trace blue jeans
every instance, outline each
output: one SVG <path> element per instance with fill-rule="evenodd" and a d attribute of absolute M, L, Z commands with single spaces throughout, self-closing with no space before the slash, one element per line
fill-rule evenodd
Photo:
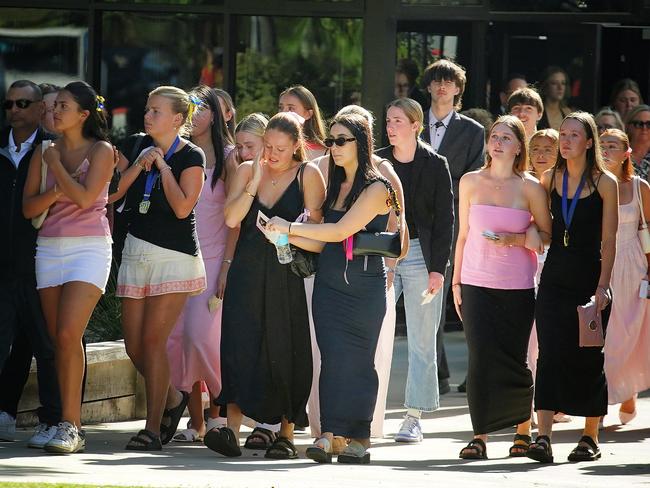
<path fill-rule="evenodd" d="M 407 331 L 408 351 L 408 370 L 405 395 L 405 407 L 429 412 L 439 409 L 439 399 L 436 346 L 436 335 L 439 325 L 443 302 L 443 289 L 439 291 L 431 302 L 426 305 L 422 306 L 422 293 L 428 286 L 428 273 L 420 245 L 419 239 L 411 239 L 409 251 L 406 257 L 397 265 L 394 279 L 395 295 L 396 300 L 404 292 L 404 301 Z"/>

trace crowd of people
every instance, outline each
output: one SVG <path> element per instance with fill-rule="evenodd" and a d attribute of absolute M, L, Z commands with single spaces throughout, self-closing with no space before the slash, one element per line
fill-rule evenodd
<path fill-rule="evenodd" d="M 396 99 L 389 103 L 379 128 L 370 112 L 357 105 L 343 107 L 326 125 L 314 95 L 304 86 L 292 86 L 279 94 L 277 115 L 248 114 L 237 123 L 236 108 L 227 92 L 202 85 L 188 90 L 160 85 L 148 94 L 142 132 L 131 136 L 117 147 L 108 139 L 107 102 L 87 83 L 78 81 L 59 87 L 23 80 L 12 83 L 3 103 L 9 125 L 0 136 L 1 225 L 8 231 L 2 245 L 0 344 L 0 440 L 14 439 L 18 401 L 34 356 L 38 365 L 39 423 L 28 444 L 52 453 L 80 453 L 87 445 L 80 412 L 86 375 L 84 332 L 115 268 L 126 351 L 146 385 L 146 422 L 124 447 L 132 451 L 160 451 L 168 442 L 200 442 L 224 457 L 241 456 L 240 430 L 243 423 L 254 427 L 243 445 L 273 459 L 297 459 L 294 431 L 309 426 L 315 441 L 305 454 L 316 462 L 369 463 L 371 439 L 382 435 L 395 325 L 395 300 L 404 297 L 409 363 L 404 397 L 405 417 L 393 439 L 405 443 L 422 442 L 421 415 L 440 408 L 440 395 L 450 390 L 442 334 L 449 291 L 464 328 L 469 352 L 465 388 L 474 436 L 458 455 L 464 459 L 486 459 L 488 434 L 508 427 L 517 429 L 508 455 L 552 463 L 552 423 L 585 417 L 584 430 L 568 460 L 585 461 L 599 459 L 599 425 L 610 404 L 618 404 L 621 424 L 633 421 L 638 393 L 650 388 L 650 303 L 647 299 L 650 261 L 650 185 L 650 110 L 633 80 L 623 80 L 614 87 L 611 104 L 593 116 L 567 106 L 568 74 L 558 66 L 547 69 L 537 92 L 520 74 L 505 81 L 498 118 L 477 109 L 460 113 L 467 72 L 444 58 L 425 68 L 420 92 L 412 62 L 400 62 L 395 74 Z M 373 135 L 385 129 L 389 145 L 380 149 Z M 178 427 L 186 408 L 190 417 L 186 428 Z"/>

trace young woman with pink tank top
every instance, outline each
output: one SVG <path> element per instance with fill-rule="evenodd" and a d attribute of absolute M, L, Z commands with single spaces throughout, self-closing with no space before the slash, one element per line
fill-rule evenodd
<path fill-rule="evenodd" d="M 71 82 L 58 94 L 54 107 L 54 122 L 56 130 L 63 136 L 46 150 L 42 157 L 47 165 L 47 190 L 40 194 L 41 172 L 41 148 L 36 149 L 32 158 L 24 191 L 23 210 L 26 218 L 34 218 L 49 208 L 49 212 L 39 231 L 35 261 L 37 285 L 47 326 L 56 348 L 56 365 L 63 410 L 56 434 L 45 446 L 46 451 L 56 453 L 71 453 L 83 451 L 85 447 L 85 437 L 81 427 L 80 411 L 84 365 L 82 337 L 91 315 L 105 288 L 111 264 L 111 239 L 106 210 L 109 183 L 114 165 L 114 151 L 107 141 L 107 125 L 103 110 L 103 99 L 85 82 Z"/>
<path fill-rule="evenodd" d="M 488 137 L 486 162 L 483 168 L 465 175 L 460 181 L 459 234 L 456 249 L 452 288 L 456 309 L 463 322 L 469 350 L 467 384 L 467 393 L 474 437 L 460 453 L 462 459 L 487 459 L 486 434 L 517 424 L 517 432 L 509 454 L 513 457 L 525 456 L 530 442 L 530 416 L 533 394 L 533 380 L 526 361 L 528 343 L 534 316 L 535 296 L 536 253 L 542 253 L 550 237 L 551 218 L 544 189 L 537 180 L 527 173 L 528 147 L 524 126 L 518 118 L 509 115 L 500 117 L 491 127 Z"/>

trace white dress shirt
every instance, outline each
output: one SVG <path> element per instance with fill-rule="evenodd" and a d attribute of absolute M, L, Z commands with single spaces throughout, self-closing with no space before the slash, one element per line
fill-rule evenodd
<path fill-rule="evenodd" d="M 13 129 L 11 129 L 9 135 L 7 148 L 10 154 L 12 161 L 17 169 L 21 160 L 32 147 L 37 134 L 37 130 L 34 131 L 28 139 L 21 144 L 16 144 L 14 140 Z"/>
<path fill-rule="evenodd" d="M 429 111 L 429 128 L 431 145 L 437 153 L 444 136 L 447 128 L 454 113 L 452 109 L 442 120 L 438 120 L 434 115 L 431 109 Z"/>

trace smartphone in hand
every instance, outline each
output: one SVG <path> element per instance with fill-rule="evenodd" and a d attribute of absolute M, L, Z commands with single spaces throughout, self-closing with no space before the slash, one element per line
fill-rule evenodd
<path fill-rule="evenodd" d="M 484 230 L 482 233 L 482 236 L 490 240 L 494 241 L 498 241 L 500 238 L 498 235 L 493 232 L 488 230 Z"/>

